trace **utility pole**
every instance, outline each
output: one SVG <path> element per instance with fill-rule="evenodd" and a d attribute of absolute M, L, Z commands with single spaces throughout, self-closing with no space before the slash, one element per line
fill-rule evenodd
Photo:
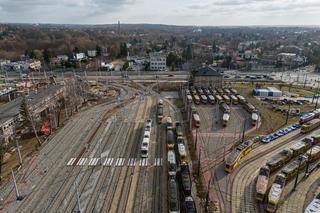
<path fill-rule="evenodd" d="M 11 167 L 11 172 L 13 180 L 13 182 L 16 194 L 16 199 L 19 201 L 23 200 L 22 199 L 22 197 L 19 192 L 16 181 L 13 170 Z"/>
<path fill-rule="evenodd" d="M 77 202 L 78 210 L 78 211 L 76 212 L 81 213 L 81 209 L 80 200 L 78 189 L 77 184 L 77 179 L 74 184 L 75 185 L 76 193 Z"/>
<path fill-rule="evenodd" d="M 16 127 L 14 124 L 14 139 L 16 144 L 17 150 L 19 161 L 20 166 L 22 166 L 22 159 L 20 149 L 17 138 L 16 131 Z"/>
<path fill-rule="evenodd" d="M 29 112 L 28 101 L 24 95 L 25 107 L 26 109 L 24 110 L 28 111 L 26 113 L 28 116 L 30 120 L 31 125 L 35 135 L 38 142 L 38 145 L 41 146 L 41 144 L 42 144 L 37 132 L 34 122 L 33 117 L 31 114 L 30 110 Z"/>
<path fill-rule="evenodd" d="M 245 134 L 246 123 L 247 119 L 245 119 L 244 122 L 243 130 L 242 135 L 242 142 L 244 142 Z"/>
<path fill-rule="evenodd" d="M 291 106 L 291 102 L 289 102 L 289 104 L 286 117 L 286 123 L 285 123 L 287 126 L 289 117 Z"/>
<path fill-rule="evenodd" d="M 198 136 L 198 128 L 196 128 L 196 132 L 195 145 L 195 150 L 197 150 Z"/>
<path fill-rule="evenodd" d="M 209 195 L 211 182 L 211 178 L 210 178 L 208 183 L 207 190 L 206 199 L 205 208 L 205 212 L 207 213 L 209 210 Z"/>
<path fill-rule="evenodd" d="M 318 81 L 318 86 L 316 90 L 317 92 L 315 94 L 316 101 L 315 108 L 313 109 L 317 109 L 318 105 L 319 93 L 319 85 L 320 81 L 318 79 L 317 83 Z"/>
<path fill-rule="evenodd" d="M 201 164 L 201 145 L 199 148 L 198 161 L 198 172 L 197 170 L 198 176 L 200 176 Z"/>
<path fill-rule="evenodd" d="M 293 193 L 296 189 L 299 175 L 299 171 L 298 169 L 296 176 L 293 189 L 292 190 Z M 299 159 L 299 164 L 298 168 L 300 168 L 301 164 L 302 158 Z"/>
<path fill-rule="evenodd" d="M 309 157 L 307 161 L 305 175 L 308 176 L 309 174 L 310 158 Z M 313 148 L 311 148 L 310 151 L 310 156 L 312 156 L 312 152 Z"/>

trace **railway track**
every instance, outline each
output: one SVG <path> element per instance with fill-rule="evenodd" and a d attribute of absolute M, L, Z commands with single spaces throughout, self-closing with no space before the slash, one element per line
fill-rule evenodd
<path fill-rule="evenodd" d="M 66 148 L 65 146 L 57 146 L 55 152 L 56 153 L 61 153 L 62 158 L 57 158 L 56 162 L 55 160 L 56 166 L 49 170 L 49 171 L 47 175 L 52 175 L 48 180 L 48 178 L 44 178 L 40 180 L 38 184 L 39 184 L 38 187 L 32 190 L 32 196 L 27 196 L 19 206 L 18 211 L 22 210 L 33 209 L 40 206 L 40 203 L 37 203 L 37 205 L 33 202 L 30 201 L 34 199 L 35 198 L 36 199 L 41 197 L 42 196 L 36 194 L 42 194 L 44 190 L 39 186 L 44 185 L 50 186 L 55 180 L 55 175 L 53 175 L 63 168 L 68 155 L 75 151 L 79 150 L 78 144 L 76 142 L 75 144 L 67 149 Z M 69 140 L 73 140 L 81 142 L 85 139 L 85 137 L 77 134 L 73 134 L 71 138 L 69 138 Z M 88 134 L 90 127 L 95 124 L 94 123 L 93 121 L 89 119 L 89 123 L 85 123 L 89 125 L 84 126 L 84 128 L 79 130 L 83 130 L 82 132 L 86 133 L 87 132 Z M 35 167 L 35 170 L 32 172 L 37 172 Z M 79 138 L 76 140 L 74 139 Z M 89 124 L 91 123 L 92 125 Z"/>
<path fill-rule="evenodd" d="M 310 136 L 310 134 L 304 135 L 297 134 L 275 145 L 268 147 L 265 145 L 265 149 L 256 151 L 257 154 L 254 155 L 250 158 L 241 162 L 240 166 L 231 174 L 231 178 L 228 189 L 228 193 L 227 194 L 231 197 L 230 202 L 227 203 L 229 212 L 236 212 L 240 211 L 251 212 L 264 212 L 264 206 L 260 204 L 258 205 L 256 204 L 254 195 L 255 187 L 255 181 L 259 169 L 269 157 L 281 150 L 286 146 L 293 144 L 297 140 L 301 139 L 301 138 Z M 238 196 L 243 193 L 242 197 Z M 260 149 L 264 149 L 262 145 Z M 235 180 L 237 180 L 235 185 Z"/>
<path fill-rule="evenodd" d="M 73 148 L 77 145 L 76 142 L 72 149 L 68 148 L 69 149 L 60 150 L 62 151 L 57 153 L 61 153 L 61 156 L 68 156 L 67 152 L 68 150 L 68 153 L 73 152 L 78 152 Z M 31 198 L 29 197 L 28 199 L 28 197 L 24 200 L 26 204 L 27 202 L 29 206 L 29 208 L 31 204 L 31 209 L 34 209 L 31 203 L 33 202 L 29 202 Z M 21 209 L 29 209 L 24 207 L 26 206 L 23 203 L 19 206 L 18 210 Z M 24 175 L 23 178 L 27 178 L 33 173 L 29 171 L 29 173 L 28 175 Z M 55 158 L 58 159 L 55 163 L 59 164 L 59 162 L 64 161 L 60 158 Z M 96 116 L 99 111 L 100 111 L 104 112 L 100 109 L 96 111 L 93 114 Z M 91 125 L 86 124 L 85 126 L 87 130 L 89 129 Z M 55 169 L 59 169 L 63 167 L 61 165 L 57 167 L 55 164 Z M 58 146 L 53 147 L 55 148 L 51 147 L 51 150 L 59 148 L 59 146 Z M 34 190 L 32 191 L 35 193 L 39 192 L 39 188 L 38 190 Z M 70 139 L 72 139 L 79 134 L 74 134 L 72 138 Z M 41 204 L 40 206 L 38 202 L 37 204 L 37 207 L 40 208 Z M 80 136 L 80 141 L 84 140 L 83 139 L 83 137 L 81 138 Z M 52 174 L 52 170 L 49 170 L 49 174 L 51 172 Z M 42 149 L 44 149 L 49 145 L 47 145 Z M 81 128 L 80 130 L 82 133 L 86 131 L 81 131 Z M 36 170 L 36 168 L 32 169 L 35 170 Z M 50 143 L 48 144 L 52 144 L 54 143 Z M 48 182 L 48 180 L 45 181 Z M 39 186 L 41 184 L 40 182 Z M 34 197 L 36 196 L 31 196 Z M 88 120 L 90 120 L 89 118 Z M 76 127 L 75 125 L 74 127 Z M 84 135 L 86 135 L 85 133 Z M 36 197 L 38 197 L 37 195 Z M 98 107 L 99 109 L 99 106 Z M 103 121 L 103 118 L 102 119 Z M 69 131 L 68 132 L 69 134 Z M 44 182 L 44 179 L 43 180 Z"/>
<path fill-rule="evenodd" d="M 70 192 L 74 188 L 72 184 L 76 180 L 82 177 L 82 179 L 80 179 L 80 183 L 78 187 L 80 190 L 82 195 L 83 194 L 88 194 L 88 191 L 93 190 L 94 187 L 91 188 L 93 189 L 88 189 L 88 186 L 94 186 L 98 180 L 94 178 L 97 177 L 101 174 L 101 168 L 97 168 L 96 167 L 87 169 L 80 168 L 79 171 L 76 176 L 75 179 L 69 181 L 68 187 L 66 186 L 64 190 L 68 191 L 66 189 L 70 188 Z M 75 190 L 73 190 L 74 194 L 66 193 L 65 198 L 61 200 L 55 201 L 55 205 L 61 209 L 61 211 L 65 211 L 64 207 L 65 209 L 66 207 L 67 211 L 72 211 L 75 207 L 76 202 L 75 195 Z M 93 145 L 95 146 L 99 146 L 98 148 L 102 149 L 106 148 L 107 143 L 106 145 L 105 143 L 103 147 L 101 147 L 102 139 L 106 137 L 104 136 L 99 140 L 101 141 L 97 140 L 97 143 Z M 98 151 L 94 151 L 96 147 L 94 147 L 90 157 L 101 157 L 96 155 L 98 154 Z M 82 203 L 86 204 L 86 205 L 83 206 L 86 207 L 87 206 L 87 199 L 83 198 L 85 196 L 82 196 L 81 199 Z M 122 125 L 121 127 L 115 125 L 113 129 L 119 131 L 119 128 L 121 132 Z M 67 203 L 66 200 L 70 200 Z M 113 132 L 117 132 L 115 131 L 110 131 Z M 64 194 L 62 191 L 62 195 Z M 60 196 L 58 197 L 62 197 L 64 196 Z M 55 209 L 57 208 L 53 208 L 51 209 Z"/>
<path fill-rule="evenodd" d="M 163 169 L 163 165 L 162 167 L 156 167 L 154 168 L 152 188 L 153 189 L 152 194 L 152 207 L 151 205 L 152 212 L 156 213 L 160 212 L 159 213 L 163 212 L 162 205 L 162 192 L 161 188 L 162 186 L 162 182 L 161 180 L 164 173 Z M 164 132 L 164 127 L 162 123 L 157 126 L 156 133 L 157 136 L 156 139 L 155 158 L 160 158 L 164 162 L 165 162 L 163 158 L 163 145 L 164 147 L 163 139 L 166 138 Z"/>
<path fill-rule="evenodd" d="M 117 197 L 113 197 L 114 209 L 113 208 L 108 212 L 125 212 L 129 196 L 131 184 L 132 184 L 132 179 L 131 174 L 135 172 L 135 168 L 126 167 L 122 172 L 122 176 L 123 180 L 119 187 L 119 192 L 115 195 L 117 195 Z M 148 114 L 148 101 L 146 101 L 143 111 L 142 116 L 138 121 L 137 125 L 135 129 L 135 135 L 134 139 L 132 143 L 132 147 L 130 148 L 130 152 L 128 152 L 128 157 L 138 159 L 139 154 L 139 150 L 141 143 L 141 139 L 143 135 L 143 131 L 144 123 L 145 119 Z"/>
<path fill-rule="evenodd" d="M 82 167 L 70 166 L 69 167 L 65 165 L 66 160 L 64 160 L 64 168 L 63 166 L 62 171 L 56 173 L 56 177 L 54 178 L 54 182 L 52 183 L 50 187 L 46 188 L 49 194 L 50 192 L 49 199 L 41 199 L 45 201 L 44 205 L 38 205 L 38 208 L 45 208 L 38 211 L 43 211 L 56 210 L 60 205 L 60 204 L 68 194 L 69 193 L 67 193 L 79 176 L 81 176 L 86 172 L 84 172 Z M 86 151 L 90 151 L 90 147 L 94 149 L 97 145 L 96 143 L 91 143 L 92 140 L 93 142 L 94 136 L 90 135 L 88 139 L 90 142 L 91 146 L 86 148 Z M 79 153 L 79 149 L 78 151 L 73 152 L 72 151 L 70 155 L 67 156 L 72 156 L 72 153 Z M 86 156 L 89 152 L 85 152 L 81 154 Z M 94 131 L 93 135 L 95 135 L 100 131 Z M 99 124 L 97 128 L 101 129 Z M 105 119 L 103 118 L 103 116 L 101 120 Z M 67 174 L 67 176 L 64 175 Z"/>

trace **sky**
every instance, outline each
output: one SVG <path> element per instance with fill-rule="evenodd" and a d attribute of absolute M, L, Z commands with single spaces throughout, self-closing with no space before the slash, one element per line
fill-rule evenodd
<path fill-rule="evenodd" d="M 199 0 L 95 0 L 0 0 L 0 23 L 12 22 L 15 23 L 46 23 L 69 24 L 110 24 L 115 23 L 119 20 L 123 23 L 145 23 L 158 24 L 181 25 L 214 26 L 261 25 L 320 25 L 320 0 Z"/>

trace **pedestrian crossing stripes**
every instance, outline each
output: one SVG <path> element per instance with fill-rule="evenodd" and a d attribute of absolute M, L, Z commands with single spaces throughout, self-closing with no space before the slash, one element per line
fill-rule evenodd
<path fill-rule="evenodd" d="M 148 162 L 148 158 L 140 158 L 142 159 L 134 158 L 128 158 L 130 159 L 122 158 L 79 158 L 77 162 L 77 158 L 71 158 L 67 163 L 66 165 L 69 166 L 77 165 L 78 166 L 100 166 L 100 165 L 108 167 L 114 166 L 117 167 L 126 166 L 133 167 L 137 165 L 143 167 L 149 166 Z M 163 164 L 163 159 L 161 158 L 155 158 L 153 162 L 153 166 L 162 166 Z"/>
<path fill-rule="evenodd" d="M 155 158 L 154 162 L 154 166 L 162 166 L 162 158 Z"/>
<path fill-rule="evenodd" d="M 82 166 L 83 164 L 84 166 L 87 160 L 87 158 L 80 158 L 78 162 L 77 161 L 77 165 L 81 165 Z"/>
<path fill-rule="evenodd" d="M 148 164 L 148 159 L 146 158 L 144 158 L 140 160 L 140 162 L 139 166 L 147 166 Z"/>
<path fill-rule="evenodd" d="M 74 161 L 75 163 L 76 158 L 71 158 L 68 162 L 67 164 L 68 166 L 73 165 Z"/>
<path fill-rule="evenodd" d="M 106 158 L 103 164 L 105 166 L 111 166 L 113 162 L 114 159 L 112 158 Z"/>
<path fill-rule="evenodd" d="M 131 158 L 128 160 L 128 164 L 126 165 L 131 166 L 135 166 L 136 164 L 136 159 L 135 158 Z"/>
<path fill-rule="evenodd" d="M 91 158 L 88 164 L 89 166 L 93 166 L 97 165 L 98 161 L 99 163 L 100 158 Z"/>
<path fill-rule="evenodd" d="M 125 159 L 126 158 L 118 158 L 116 161 L 115 166 L 123 166 Z"/>

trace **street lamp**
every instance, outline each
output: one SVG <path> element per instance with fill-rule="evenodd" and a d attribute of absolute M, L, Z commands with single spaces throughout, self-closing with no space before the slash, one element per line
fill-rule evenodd
<path fill-rule="evenodd" d="M 298 167 L 296 176 L 293 189 L 292 188 L 292 192 L 296 191 L 297 184 L 299 175 L 299 169 L 301 165 L 302 159 L 303 158 L 299 158 L 299 166 Z"/>
<path fill-rule="evenodd" d="M 309 157 L 308 158 L 306 168 L 305 175 L 308 176 L 309 174 L 309 170 L 310 162 L 311 160 L 309 159 L 311 158 L 312 154 L 312 150 L 313 148 L 310 149 L 310 154 L 308 155 L 311 157 Z"/>

